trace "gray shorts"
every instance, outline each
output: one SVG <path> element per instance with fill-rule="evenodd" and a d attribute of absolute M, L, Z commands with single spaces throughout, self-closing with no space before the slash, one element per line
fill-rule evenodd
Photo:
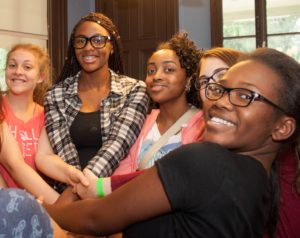
<path fill-rule="evenodd" d="M 20 189 L 15 189 L 9 188 L 1 189 L 0 187 L 0 238 L 38 238 L 42 237 L 45 238 L 49 238 L 53 236 L 53 231 L 51 223 L 49 216 L 42 206 L 36 201 L 34 197 L 29 194 L 25 191 Z"/>

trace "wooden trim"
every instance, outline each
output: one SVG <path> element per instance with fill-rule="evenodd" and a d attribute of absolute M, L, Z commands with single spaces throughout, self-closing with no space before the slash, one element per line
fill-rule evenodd
<path fill-rule="evenodd" d="M 167 13 L 166 13 L 168 17 L 167 18 L 167 24 L 166 24 L 168 27 L 166 29 L 167 34 L 165 35 L 167 36 L 165 40 L 167 40 L 173 36 L 179 29 L 179 11 L 178 0 L 170 0 L 168 1 L 167 2 L 167 10 L 166 8 Z M 168 10 L 171 9 L 173 10 Z"/>
<path fill-rule="evenodd" d="M 100 0 L 95 0 L 95 11 L 98 12 L 105 12 L 105 5 L 104 1 Z"/>
<path fill-rule="evenodd" d="M 223 45 L 223 25 L 222 0 L 211 0 L 210 3 L 210 10 L 211 30 L 211 47 L 215 47 L 217 46 L 222 47 Z"/>
<path fill-rule="evenodd" d="M 68 39 L 67 10 L 67 0 L 47 0 L 48 14 L 48 44 L 49 54 L 51 59 L 53 72 L 53 79 L 55 80 L 60 73 L 62 69 L 65 60 L 68 43 Z"/>
<path fill-rule="evenodd" d="M 267 47 L 267 29 L 266 6 L 266 0 L 255 0 L 255 17 L 256 37 L 256 47 Z"/>
<path fill-rule="evenodd" d="M 23 32 L 10 30 L 0 29 L 0 35 L 4 35 L 18 37 L 24 37 L 28 38 L 44 40 L 46 41 L 48 40 L 48 36 L 47 35 L 32 33 Z"/>

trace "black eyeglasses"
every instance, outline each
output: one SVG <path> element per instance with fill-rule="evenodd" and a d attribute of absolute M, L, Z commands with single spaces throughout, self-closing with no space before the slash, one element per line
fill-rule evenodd
<path fill-rule="evenodd" d="M 95 36 L 87 37 L 83 36 L 79 36 L 75 37 L 73 43 L 73 47 L 76 49 L 81 49 L 85 47 L 89 41 L 93 47 L 99 49 L 105 47 L 107 41 L 111 41 L 111 37 L 110 36 L 94 35 Z"/>
<path fill-rule="evenodd" d="M 210 77 L 202 76 L 200 76 L 197 80 L 196 78 L 195 84 L 195 88 L 198 90 L 205 88 L 205 87 L 210 81 L 217 82 L 221 79 L 228 70 L 228 68 L 227 67 L 223 67 L 221 68 L 217 68 Z"/>
<path fill-rule="evenodd" d="M 215 101 L 219 99 L 223 96 L 225 92 L 228 93 L 230 103 L 235 106 L 241 107 L 245 107 L 249 106 L 252 102 L 257 101 L 262 101 L 274 107 L 279 110 L 285 114 L 286 114 L 285 110 L 280 107 L 268 99 L 257 93 L 247 89 L 241 88 L 227 88 L 219 84 L 215 83 L 208 83 L 205 89 L 205 94 L 206 98 L 210 100 Z"/>

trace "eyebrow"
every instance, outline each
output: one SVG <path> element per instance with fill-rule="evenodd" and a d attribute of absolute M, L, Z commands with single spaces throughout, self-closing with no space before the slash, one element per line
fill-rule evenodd
<path fill-rule="evenodd" d="M 213 71 L 210 75 L 210 76 L 206 75 L 207 74 L 199 75 L 199 77 L 209 77 L 217 72 L 218 71 L 220 71 L 218 70 L 222 71 L 223 69 L 227 69 L 225 68 L 227 67 L 220 67 L 218 68 L 217 68 L 214 70 Z M 222 69 L 222 70 L 219 70 L 221 69 Z"/>
<path fill-rule="evenodd" d="M 165 60 L 167 61 L 163 61 L 162 64 L 165 64 L 172 63 L 176 65 L 177 65 L 175 61 L 169 60 Z M 155 63 L 153 62 L 148 62 L 147 65 L 155 65 Z"/>
<path fill-rule="evenodd" d="M 252 87 L 256 89 L 256 91 L 260 91 L 259 90 L 256 85 L 255 85 L 251 83 L 245 82 L 241 82 L 241 87 L 245 86 Z M 222 79 L 218 81 L 219 82 L 217 83 L 224 84 L 226 85 L 226 81 L 229 79 L 225 78 L 222 78 Z"/>
<path fill-rule="evenodd" d="M 74 38 L 82 37 L 86 37 L 90 38 L 88 37 L 101 36 L 107 36 L 99 33 L 95 33 L 97 34 L 94 34 L 90 36 L 84 35 L 85 34 L 74 35 Z"/>
<path fill-rule="evenodd" d="M 17 59 L 13 58 L 9 58 L 8 61 L 9 63 L 9 61 L 13 61 L 17 62 Z M 34 61 L 32 60 L 28 59 L 30 60 L 25 60 L 22 62 L 29 63 L 27 62 L 31 63 Z"/>

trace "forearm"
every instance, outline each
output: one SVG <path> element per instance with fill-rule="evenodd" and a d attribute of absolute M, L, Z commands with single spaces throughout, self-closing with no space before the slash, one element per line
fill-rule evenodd
<path fill-rule="evenodd" d="M 113 191 L 124 184 L 128 182 L 139 175 L 144 172 L 144 170 L 140 170 L 132 173 L 121 175 L 115 175 L 110 177 L 111 185 L 111 190 Z"/>
<path fill-rule="evenodd" d="M 45 174 L 49 177 L 56 180 L 73 186 L 77 183 L 80 182 L 85 185 L 88 183 L 85 178 L 82 172 L 78 170 L 73 166 L 63 161 L 59 156 L 54 153 L 52 149 L 45 129 L 43 129 L 40 136 L 35 159 L 38 170 Z"/>
<path fill-rule="evenodd" d="M 43 158 L 36 158 L 36 164 L 39 171 L 44 174 L 51 178 L 61 182 L 68 183 L 68 175 L 70 170 L 72 169 L 70 165 L 66 163 L 58 156 L 54 154 L 50 154 L 52 155 L 43 155 Z"/>
<path fill-rule="evenodd" d="M 65 230 L 67 230 L 77 234 L 96 235 L 104 235 L 109 234 L 104 230 L 102 228 L 101 232 L 97 231 L 95 227 L 96 220 L 101 221 L 96 215 L 94 211 L 101 205 L 101 199 L 90 199 L 88 200 L 81 200 L 70 204 L 56 205 L 52 205 L 44 204 L 44 206 L 50 215 L 57 223 L 61 227 Z M 74 217 L 78 217 L 79 212 L 81 219 L 74 219 Z"/>
<path fill-rule="evenodd" d="M 55 202 L 59 195 L 56 191 L 49 186 L 37 172 L 24 162 L 24 161 L 21 160 L 16 163 L 15 163 L 13 167 L 7 166 L 4 165 L 10 174 L 19 185 L 35 196 L 38 197 L 42 196 L 46 203 L 51 203 Z"/>
<path fill-rule="evenodd" d="M 59 194 L 52 189 L 41 177 L 38 173 L 25 162 L 19 149 L 18 145 L 16 141 L 10 132 L 6 124 L 7 123 L 3 123 L 3 142 L 0 154 L 1 162 L 2 164 L 17 183 L 31 193 L 37 197 L 43 196 L 46 202 L 52 203 L 58 198 Z"/>
<path fill-rule="evenodd" d="M 101 199 L 90 199 L 82 200 L 66 205 L 49 205 L 45 206 L 50 214 L 58 223 L 62 228 L 77 233 L 82 233 L 92 235 L 104 235 L 111 234 L 122 231 L 129 225 L 167 213 L 171 211 L 169 201 L 165 193 L 161 182 L 157 173 L 156 168 L 151 168 L 140 176 L 124 185 L 108 196 Z M 80 215 L 80 219 L 74 219 L 79 213 Z"/>
<path fill-rule="evenodd" d="M 145 171 L 146 170 L 140 171 L 138 171 L 128 174 L 111 176 L 111 177 L 98 178 L 90 171 L 86 169 L 83 171 L 86 177 L 89 181 L 89 185 L 87 186 L 83 186 L 79 184 L 76 185 L 76 191 L 79 196 L 83 199 L 92 198 L 103 197 L 109 195 L 112 191 L 116 189 L 122 185 L 128 182 L 139 175 Z"/>

